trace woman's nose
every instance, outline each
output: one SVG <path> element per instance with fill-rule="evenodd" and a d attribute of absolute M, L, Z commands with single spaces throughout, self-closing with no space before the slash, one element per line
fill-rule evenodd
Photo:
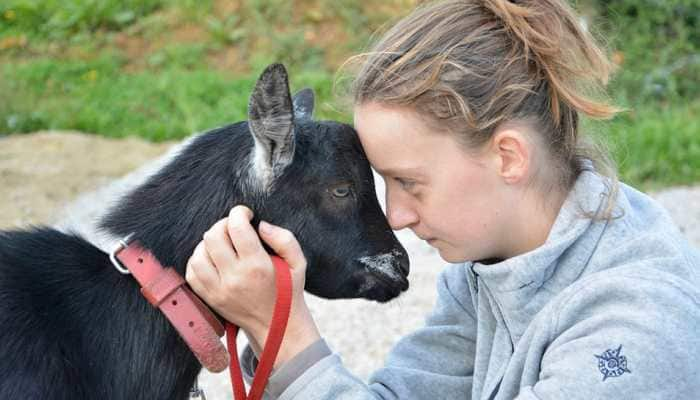
<path fill-rule="evenodd" d="M 419 220 L 418 215 L 408 203 L 395 196 L 390 195 L 387 190 L 386 199 L 387 220 L 393 230 L 400 230 L 415 225 Z"/>

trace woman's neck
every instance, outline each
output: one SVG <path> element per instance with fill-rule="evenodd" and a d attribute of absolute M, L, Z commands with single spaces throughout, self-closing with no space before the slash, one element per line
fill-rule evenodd
<path fill-rule="evenodd" d="M 527 190 L 522 200 L 518 202 L 519 206 L 514 209 L 514 214 L 504 238 L 509 238 L 504 245 L 502 258 L 506 259 L 527 253 L 543 245 L 546 241 L 563 204 L 567 197 L 567 193 L 554 192 L 548 193 L 545 197 L 534 190 Z"/>

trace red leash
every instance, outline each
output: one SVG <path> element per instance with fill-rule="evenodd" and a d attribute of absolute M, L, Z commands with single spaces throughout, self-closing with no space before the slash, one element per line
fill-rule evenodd
<path fill-rule="evenodd" d="M 236 339 L 239 327 L 226 322 L 226 332 L 229 351 L 222 345 L 219 339 L 224 333 L 223 327 L 212 313 L 186 285 L 184 279 L 172 268 L 164 268 L 152 253 L 127 237 L 120 242 L 119 246 L 110 253 L 110 258 L 116 269 L 123 274 L 132 274 L 142 287 L 141 292 L 151 304 L 162 311 L 203 366 L 213 372 L 220 372 L 225 368 L 230 356 L 230 372 L 235 400 L 257 400 L 261 399 L 283 339 L 291 309 L 292 291 L 292 279 L 289 265 L 279 256 L 271 256 L 275 271 L 277 298 L 268 335 L 266 339 L 265 346 L 252 383 L 250 394 L 246 395 L 236 347 Z"/>
<path fill-rule="evenodd" d="M 257 400 L 262 399 L 265 386 L 270 375 L 277 355 L 279 351 L 287 324 L 291 308 L 292 292 L 292 279 L 289 265 L 281 258 L 277 256 L 271 256 L 275 270 L 277 298 L 268 335 L 266 339 L 264 349 L 259 361 L 251 387 L 250 394 L 246 394 L 236 346 L 236 338 L 240 327 L 230 323 L 226 323 L 226 332 L 229 351 L 231 356 L 230 373 L 235 400 Z"/>

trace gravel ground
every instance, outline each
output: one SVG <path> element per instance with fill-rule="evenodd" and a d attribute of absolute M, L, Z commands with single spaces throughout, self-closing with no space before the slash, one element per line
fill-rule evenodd
<path fill-rule="evenodd" d="M 110 249 L 114 239 L 96 236 L 93 230 L 95 220 L 119 195 L 132 188 L 160 166 L 178 150 L 178 144 L 165 153 L 169 145 L 157 145 L 120 141 L 99 142 L 101 139 L 57 135 L 46 138 L 43 133 L 32 138 L 37 140 L 23 152 L 8 152 L 14 140 L 26 140 L 27 136 L 0 139 L 0 184 L 3 188 L 0 228 L 39 222 L 52 223 L 63 229 L 76 229 L 89 237 L 103 249 Z M 398 236 L 408 251 L 411 261 L 410 290 L 398 299 L 388 304 L 382 305 L 360 300 L 346 300 L 328 301 L 309 296 L 307 298 L 320 329 L 335 351 L 341 354 L 347 367 L 365 380 L 372 371 L 381 366 L 383 359 L 394 342 L 400 337 L 421 326 L 424 317 L 431 308 L 434 301 L 436 276 L 444 265 L 435 251 L 408 232 L 399 232 Z M 118 179 L 112 173 L 87 179 L 83 170 L 69 169 L 51 179 L 36 179 L 55 169 L 56 160 L 82 159 L 85 155 L 71 146 L 54 146 L 48 150 L 52 157 L 41 157 L 44 142 L 59 141 L 79 140 L 93 140 L 93 145 L 84 148 L 85 152 L 103 146 L 109 147 L 114 154 L 82 165 L 84 169 L 99 168 L 102 164 L 120 160 L 138 152 L 141 161 L 149 154 L 156 154 L 157 158 Z M 669 189 L 653 194 L 668 210 L 685 234 L 696 246 L 700 246 L 700 186 Z M 210 400 L 232 399 L 227 371 L 216 376 L 203 371 L 200 382 Z M 48 199 L 34 206 L 33 199 L 41 194 L 44 187 L 75 185 L 71 180 L 86 182 L 97 189 L 87 189 L 78 197 L 54 190 Z M 34 208 L 43 210 L 41 215 L 25 218 L 22 213 L 36 214 Z M 30 187 L 34 196 L 22 194 Z M 383 200 L 383 187 L 379 186 L 378 193 Z M 20 176 L 16 170 L 30 171 Z"/>
<path fill-rule="evenodd" d="M 153 144 L 134 138 L 119 140 L 84 134 L 77 132 L 51 132 L 45 131 L 26 135 L 0 136 L 0 211 L 0 229 L 23 226 L 34 223 L 43 223 L 56 220 L 54 213 L 80 194 L 108 184 L 163 153 L 173 143 Z M 99 208 L 100 204 L 95 204 L 91 208 Z"/>

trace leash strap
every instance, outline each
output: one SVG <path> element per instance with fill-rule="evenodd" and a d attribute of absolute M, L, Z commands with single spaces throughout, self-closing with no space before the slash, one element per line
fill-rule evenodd
<path fill-rule="evenodd" d="M 154 307 L 159 308 L 171 323 L 199 361 L 208 371 L 219 372 L 224 370 L 229 362 L 229 354 L 219 338 L 224 335 L 224 328 L 218 320 L 202 301 L 186 286 L 185 281 L 173 268 L 168 267 L 164 268 L 151 252 L 141 247 L 139 243 L 135 241 L 123 246 L 114 252 L 116 257 L 122 265 L 126 267 L 140 285 L 142 294 Z"/>
<path fill-rule="evenodd" d="M 250 393 L 246 395 L 243 379 L 237 352 L 236 339 L 239 327 L 227 321 L 226 327 L 227 341 L 231 358 L 230 373 L 235 400 L 262 400 L 265 386 L 273 369 L 274 363 L 280 348 L 291 310 L 292 290 L 292 279 L 289 265 L 281 258 L 277 256 L 271 256 L 275 271 L 277 297 L 267 338 L 252 383 Z"/>
<path fill-rule="evenodd" d="M 230 361 L 230 373 L 235 400 L 260 400 L 272 370 L 283 339 L 291 310 L 292 292 L 292 279 L 289 265 L 279 256 L 271 256 L 275 272 L 277 297 L 270 327 L 251 387 L 250 392 L 247 396 L 238 357 L 236 342 L 239 326 L 226 322 L 228 352 L 219 339 L 224 333 L 224 327 L 203 302 L 187 287 L 184 279 L 172 268 L 164 268 L 151 252 L 144 248 L 136 241 L 125 239 L 110 255 L 110 259 L 121 273 L 131 273 L 140 285 L 143 296 L 155 307 L 159 308 L 175 328 L 195 356 L 206 369 L 213 372 L 222 372 Z"/>

